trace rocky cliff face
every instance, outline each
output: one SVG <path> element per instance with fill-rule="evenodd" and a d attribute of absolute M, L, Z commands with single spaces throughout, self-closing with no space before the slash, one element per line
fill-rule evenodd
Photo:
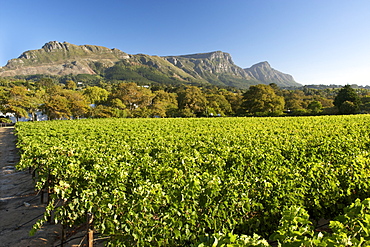
<path fill-rule="evenodd" d="M 99 63 L 99 66 L 107 69 L 117 65 L 117 63 L 123 63 L 126 69 L 132 67 L 134 71 L 139 66 L 153 69 L 153 76 L 146 77 L 155 77 L 155 73 L 160 73 L 164 76 L 170 78 L 175 78 L 186 83 L 196 83 L 229 86 L 240 88 L 247 88 L 251 85 L 275 83 L 279 86 L 300 86 L 294 80 L 292 76 L 280 72 L 274 69 L 266 62 L 259 63 L 247 69 L 243 69 L 233 63 L 230 54 L 220 51 L 178 56 L 167 56 L 163 57 L 144 55 L 146 54 L 130 55 L 117 49 L 110 49 L 105 47 L 90 45 L 85 45 L 79 46 L 64 42 L 51 41 L 45 44 L 41 49 L 28 51 L 24 52 L 20 57 L 10 60 L 5 67 L 0 67 L 0 77 L 22 75 L 44 74 L 55 75 L 82 74 L 93 74 L 97 73 L 92 69 L 95 63 Z"/>
<path fill-rule="evenodd" d="M 248 68 L 244 69 L 244 71 L 257 80 L 264 83 L 265 84 L 276 83 L 279 87 L 292 86 L 300 86 L 300 84 L 296 82 L 292 76 L 288 74 L 285 74 L 272 68 L 269 63 L 265 61 L 254 65 L 250 68 Z"/>
<path fill-rule="evenodd" d="M 188 70 L 189 72 L 202 77 L 210 73 L 215 75 L 226 74 L 231 74 L 238 77 L 248 79 L 252 79 L 244 70 L 234 64 L 230 55 L 231 54 L 219 51 L 214 52 L 188 55 L 176 56 L 172 56 L 164 57 L 168 61 L 172 63 L 176 66 L 185 70 Z"/>
<path fill-rule="evenodd" d="M 89 63 L 98 61 L 103 63 L 108 67 L 113 65 L 117 60 L 129 58 L 129 55 L 117 49 L 111 49 L 99 46 L 87 45 L 78 46 L 66 42 L 62 43 L 56 41 L 52 41 L 45 44 L 41 49 L 26 51 L 17 58 L 9 61 L 6 66 L 0 69 L 0 76 L 10 76 L 21 75 L 42 74 L 64 75 L 71 74 L 94 74 L 95 72 L 89 67 Z"/>

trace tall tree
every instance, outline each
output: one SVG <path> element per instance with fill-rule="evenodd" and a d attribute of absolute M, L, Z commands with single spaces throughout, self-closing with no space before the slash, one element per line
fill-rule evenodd
<path fill-rule="evenodd" d="M 229 102 L 232 109 L 231 115 L 232 114 L 237 114 L 235 115 L 243 114 L 242 112 L 241 105 L 243 101 L 243 97 L 241 93 L 239 92 L 231 92 L 224 89 L 221 89 L 220 92 L 228 101 Z"/>
<path fill-rule="evenodd" d="M 131 111 L 139 107 L 145 107 L 149 106 L 152 102 L 154 95 L 151 91 L 151 90 L 143 87 L 139 87 L 136 83 L 120 83 L 114 90 L 113 89 L 112 98 L 119 98 L 122 102 L 124 104 L 128 107 Z"/>
<path fill-rule="evenodd" d="M 283 94 L 285 102 L 285 109 L 289 110 L 294 112 L 295 111 L 303 109 L 306 107 L 305 98 L 304 92 L 300 90 L 283 90 Z"/>
<path fill-rule="evenodd" d="M 28 104 L 26 108 L 26 109 L 32 116 L 32 121 L 37 121 L 37 115 L 36 113 L 40 111 L 41 106 L 45 98 L 45 90 L 41 89 L 36 89 L 32 91 L 29 91 L 28 98 Z"/>
<path fill-rule="evenodd" d="M 206 96 L 208 102 L 207 106 L 207 110 L 208 114 L 217 115 L 219 114 L 223 116 L 228 115 L 229 115 L 232 113 L 232 109 L 231 105 L 224 95 L 220 94 L 210 94 Z"/>
<path fill-rule="evenodd" d="M 6 105 L 9 98 L 9 90 L 7 90 L 7 87 L 1 86 L 0 87 L 0 111 L 4 113 L 6 112 Z"/>
<path fill-rule="evenodd" d="M 75 90 L 77 88 L 77 84 L 73 81 L 71 80 L 67 80 L 65 86 L 65 88 L 71 90 Z"/>
<path fill-rule="evenodd" d="M 153 99 L 152 104 L 150 107 L 154 116 L 167 117 L 171 117 L 175 116 L 175 112 L 176 112 L 178 108 L 177 95 L 174 93 L 170 93 L 166 92 L 163 90 L 159 90 L 154 92 L 155 96 Z"/>
<path fill-rule="evenodd" d="M 98 104 L 103 102 L 107 100 L 109 95 L 109 92 L 101 87 L 94 86 L 92 87 L 88 87 L 85 89 L 84 89 L 83 93 L 88 102 L 92 104 Z"/>
<path fill-rule="evenodd" d="M 207 100 L 205 96 L 200 89 L 200 88 L 193 86 L 188 86 L 185 88 L 183 88 L 178 91 L 178 104 L 179 110 L 188 115 L 190 112 L 197 115 L 202 115 L 205 113 L 207 104 Z"/>
<path fill-rule="evenodd" d="M 307 108 L 309 109 L 312 114 L 318 114 L 322 112 L 323 107 L 320 101 L 313 101 L 311 102 L 310 102 Z"/>
<path fill-rule="evenodd" d="M 60 119 L 65 118 L 69 119 L 71 115 L 71 111 L 69 107 L 69 103 L 67 98 L 61 95 L 58 94 L 54 94 L 49 96 L 47 100 L 43 106 L 43 111 L 48 117 L 48 119 Z"/>
<path fill-rule="evenodd" d="M 29 118 L 28 113 L 26 109 L 29 107 L 30 101 L 29 97 L 28 96 L 28 91 L 26 87 L 22 86 L 15 86 L 9 90 L 9 97 L 6 103 L 6 111 L 10 113 L 13 113 L 17 120 L 17 121 L 22 117 Z"/>
<path fill-rule="evenodd" d="M 246 113 L 253 113 L 251 114 L 261 113 L 265 114 L 280 113 L 284 108 L 285 101 L 283 96 L 276 95 L 275 90 L 271 86 L 262 84 L 257 84 L 259 85 L 251 86 L 243 95 L 244 102 L 243 100 L 242 106 Z"/>
<path fill-rule="evenodd" d="M 64 89 L 60 86 L 53 86 L 46 90 L 46 97 L 44 104 L 42 108 L 44 113 L 47 115 L 49 119 L 74 118 L 78 118 L 87 115 L 89 108 L 87 100 L 83 96 L 81 92 Z"/>
<path fill-rule="evenodd" d="M 344 114 L 351 114 L 356 113 L 359 111 L 360 99 L 358 95 L 354 89 L 349 85 L 345 85 L 338 93 L 334 100 L 334 104 L 338 109 L 339 113 Z"/>
<path fill-rule="evenodd" d="M 89 106 L 87 101 L 84 97 L 79 91 L 65 90 L 63 92 L 64 98 L 65 96 L 68 101 L 68 106 L 72 117 L 74 118 L 78 118 L 86 116 L 89 111 Z"/>
<path fill-rule="evenodd" d="M 50 88 L 54 86 L 55 84 L 51 78 L 42 78 L 35 83 L 38 88 Z"/>

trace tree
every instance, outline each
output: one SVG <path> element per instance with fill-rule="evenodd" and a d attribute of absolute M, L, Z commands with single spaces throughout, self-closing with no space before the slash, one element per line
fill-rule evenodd
<path fill-rule="evenodd" d="M 152 102 L 154 95 L 151 91 L 151 90 L 143 87 L 139 87 L 136 83 L 121 83 L 113 90 L 112 97 L 113 98 L 119 98 L 129 109 L 131 111 L 139 107 L 145 107 L 149 106 Z"/>
<path fill-rule="evenodd" d="M 361 98 L 361 110 L 367 113 L 370 113 L 370 95 L 365 95 L 365 96 Z"/>
<path fill-rule="evenodd" d="M 0 111 L 5 113 L 6 111 L 6 105 L 9 98 L 9 92 L 6 87 L 1 86 L 0 89 Z"/>
<path fill-rule="evenodd" d="M 237 115 L 242 114 L 242 112 L 241 105 L 243 101 L 243 97 L 241 93 L 239 92 L 236 93 L 228 91 L 224 89 L 221 89 L 220 92 L 227 100 L 229 102 L 232 109 L 232 110 L 231 114 L 235 114 Z"/>
<path fill-rule="evenodd" d="M 89 111 L 89 107 L 88 103 L 84 97 L 81 93 L 77 91 L 67 90 L 63 90 L 62 94 L 68 101 L 68 105 L 70 113 L 73 118 L 79 118 L 87 115 L 88 111 Z"/>
<path fill-rule="evenodd" d="M 110 101 L 110 105 L 112 109 L 112 116 L 115 117 L 120 117 L 118 118 L 127 117 L 128 115 L 128 111 L 126 105 L 122 103 L 122 102 L 119 98 L 115 98 Z"/>
<path fill-rule="evenodd" d="M 41 78 L 40 80 L 35 83 L 38 88 L 49 88 L 54 86 L 55 85 L 52 79 L 50 78 Z"/>
<path fill-rule="evenodd" d="M 22 117 L 29 118 L 28 113 L 26 109 L 27 109 L 30 103 L 30 99 L 27 95 L 28 91 L 26 87 L 22 86 L 15 86 L 9 90 L 9 98 L 7 99 L 6 106 L 6 111 L 12 113 L 13 113 L 17 120 L 17 121 Z"/>
<path fill-rule="evenodd" d="M 65 88 L 71 90 L 75 90 L 77 88 L 77 84 L 73 81 L 71 80 L 67 80 L 65 86 Z"/>
<path fill-rule="evenodd" d="M 163 90 L 159 90 L 155 92 L 155 96 L 153 99 L 152 104 L 150 107 L 154 116 L 165 117 L 171 117 L 175 116 L 175 112 L 176 112 L 178 108 L 177 95 L 174 93 L 170 93 L 166 92 Z"/>
<path fill-rule="evenodd" d="M 283 111 L 285 102 L 283 96 L 277 96 L 273 88 L 269 85 L 259 84 L 260 85 L 251 86 L 248 91 L 246 91 L 243 95 L 244 100 L 242 104 L 242 108 L 244 109 L 246 113 L 259 114 L 261 113 L 266 114 L 278 114 Z"/>
<path fill-rule="evenodd" d="M 113 108 L 108 106 L 103 105 L 99 105 L 91 109 L 91 117 L 96 118 L 109 118 L 114 116 Z"/>
<path fill-rule="evenodd" d="M 219 114 L 223 116 L 225 115 L 229 115 L 232 113 L 232 109 L 230 104 L 227 100 L 224 95 L 218 94 L 211 94 L 206 96 L 208 102 L 207 107 L 208 114 L 213 113 L 211 114 L 215 115 Z"/>
<path fill-rule="evenodd" d="M 322 112 L 322 109 L 323 107 L 320 101 L 312 101 L 308 106 L 308 108 L 312 114 L 318 114 Z"/>
<path fill-rule="evenodd" d="M 205 113 L 207 104 L 208 102 L 206 98 L 203 94 L 199 87 L 192 86 L 188 86 L 185 88 L 183 88 L 178 91 L 178 106 L 180 111 L 182 111 L 188 115 L 189 115 L 189 111 L 197 115 L 202 115 Z"/>
<path fill-rule="evenodd" d="M 358 112 L 359 108 L 354 102 L 350 101 L 347 101 L 343 102 L 339 108 L 339 112 L 343 114 L 352 114 Z"/>
<path fill-rule="evenodd" d="M 55 94 L 50 96 L 43 106 L 43 111 L 48 117 L 48 119 L 60 119 L 65 118 L 69 119 L 71 115 L 71 111 L 70 111 L 68 99 L 61 95 Z"/>
<path fill-rule="evenodd" d="M 83 92 L 84 95 L 87 100 L 92 104 L 99 104 L 107 100 L 109 95 L 109 92 L 101 87 L 94 86 L 92 87 L 87 87 Z"/>
<path fill-rule="evenodd" d="M 64 89 L 60 86 L 54 86 L 47 89 L 46 92 L 46 97 L 44 104 L 42 108 L 44 113 L 48 116 L 49 119 L 59 119 L 66 118 L 68 119 L 72 117 L 77 118 L 87 115 L 89 108 L 88 103 L 84 97 L 80 92 Z"/>
<path fill-rule="evenodd" d="M 353 88 L 352 89 L 350 85 L 345 85 L 338 93 L 334 100 L 334 104 L 338 109 L 340 114 L 351 114 L 356 113 L 359 111 L 360 99 L 359 97 Z"/>
<path fill-rule="evenodd" d="M 26 109 L 32 116 L 32 121 L 37 121 L 37 112 L 40 111 L 41 106 L 45 97 L 45 90 L 41 89 L 39 90 L 30 91 L 28 95 L 28 103 Z"/>
<path fill-rule="evenodd" d="M 285 103 L 285 109 L 289 110 L 294 112 L 295 111 L 304 109 L 306 105 L 305 101 L 305 96 L 303 91 L 299 90 L 284 90 L 283 92 Z"/>

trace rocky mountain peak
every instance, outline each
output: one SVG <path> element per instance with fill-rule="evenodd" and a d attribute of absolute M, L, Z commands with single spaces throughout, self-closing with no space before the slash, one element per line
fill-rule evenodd
<path fill-rule="evenodd" d="M 96 62 L 100 62 L 108 67 L 113 65 L 116 62 L 122 59 L 128 59 L 129 55 L 117 49 L 110 49 L 105 47 L 92 45 L 76 45 L 65 42 L 51 41 L 43 45 L 41 49 L 27 51 L 23 53 L 17 58 L 9 60 L 6 66 L 2 67 L 0 71 L 0 76 L 9 76 L 33 74 L 54 74 L 58 75 L 73 74 L 94 74 L 94 71 L 90 68 L 90 64 Z"/>
<path fill-rule="evenodd" d="M 62 43 L 57 41 L 51 41 L 43 45 L 41 48 L 47 52 L 52 52 L 54 50 L 64 50 L 62 49 L 68 50 L 68 49 L 71 44 L 66 42 Z"/>
<path fill-rule="evenodd" d="M 297 86 L 301 85 L 299 83 L 295 82 L 294 78 L 291 75 L 283 73 L 277 70 L 273 69 L 267 61 L 265 61 L 256 64 L 249 68 L 244 69 L 249 75 L 266 84 L 275 83 L 280 86 L 287 86 L 292 85 Z"/>
<path fill-rule="evenodd" d="M 271 66 L 267 61 L 264 61 L 253 65 L 250 69 L 255 68 L 261 68 L 272 69 Z"/>
<path fill-rule="evenodd" d="M 190 66 L 201 75 L 206 71 L 213 73 L 218 73 L 229 72 L 234 73 L 237 66 L 234 63 L 230 54 L 220 51 L 216 51 L 214 52 L 193 54 L 177 56 L 172 56 L 164 57 L 165 59 L 180 68 L 184 68 Z"/>

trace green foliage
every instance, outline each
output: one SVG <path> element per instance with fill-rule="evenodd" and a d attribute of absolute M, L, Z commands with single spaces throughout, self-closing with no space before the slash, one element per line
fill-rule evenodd
<path fill-rule="evenodd" d="M 72 80 L 68 80 L 67 82 L 66 80 L 65 88 L 71 90 L 75 90 L 77 88 L 77 84 L 73 81 Z"/>
<path fill-rule="evenodd" d="M 311 113 L 316 115 L 317 114 L 321 113 L 323 108 L 323 107 L 320 101 L 313 101 L 311 102 L 310 102 L 307 108 L 309 109 Z"/>
<path fill-rule="evenodd" d="M 188 87 L 178 90 L 177 94 L 178 96 L 178 106 L 180 110 L 185 113 L 190 111 L 193 115 L 203 115 L 206 111 L 207 105 L 208 103 L 206 98 L 202 92 L 198 87 L 192 86 L 186 86 Z"/>
<path fill-rule="evenodd" d="M 274 89 L 268 85 L 260 84 L 255 86 L 251 86 L 248 91 L 243 94 L 243 100 L 242 107 L 247 113 L 260 115 L 261 113 L 265 115 L 276 112 L 283 112 L 285 102 L 283 97 L 276 94 Z"/>
<path fill-rule="evenodd" d="M 340 105 L 339 110 L 339 112 L 343 114 L 350 114 L 355 113 L 359 111 L 359 106 L 355 103 L 351 101 L 345 101 Z"/>
<path fill-rule="evenodd" d="M 312 224 L 309 219 L 309 216 L 306 210 L 300 207 L 294 206 L 287 209 L 284 212 L 277 231 L 271 237 L 272 240 L 278 241 L 279 246 L 337 246 L 368 246 L 370 243 L 370 198 L 369 198 L 362 201 L 358 199 L 348 207 L 344 208 L 344 214 L 335 218 L 335 220 L 330 222 L 330 231 L 320 231 L 314 232 Z"/>
<path fill-rule="evenodd" d="M 55 207 L 52 201 L 46 210 L 46 217 L 54 211 L 55 221 L 70 225 L 80 224 L 88 211 L 94 214 L 94 228 L 103 236 L 110 236 L 109 243 L 113 246 L 121 245 L 154 246 L 189 246 L 200 241 L 200 235 L 209 239 L 201 242 L 206 246 L 219 242 L 223 244 L 241 244 L 245 243 L 266 244 L 255 233 L 265 238 L 276 231 L 276 241 L 289 244 L 302 243 L 321 243 L 323 235 L 312 234 L 312 227 L 308 220 L 307 211 L 313 220 L 333 217 L 342 213 L 344 208 L 359 198 L 363 199 L 369 196 L 370 183 L 369 178 L 369 115 L 354 115 L 354 116 L 262 118 L 134 119 L 94 119 L 73 121 L 27 122 L 17 124 L 18 145 L 22 154 L 18 169 L 30 167 L 37 170 L 39 179 L 36 184 L 37 189 L 44 187 L 49 177 L 53 178 L 53 183 L 48 185 L 53 192 L 52 199 L 65 201 L 64 205 Z M 345 226 L 335 223 L 332 228 L 340 230 L 333 241 L 344 241 L 350 232 L 355 233 L 349 240 L 367 241 L 366 231 L 368 217 L 351 215 L 350 211 L 345 211 L 346 218 L 336 220 Z M 362 205 L 356 203 L 353 209 L 367 214 L 367 202 Z M 139 112 L 144 115 L 146 107 Z M 283 212 L 280 228 L 278 224 Z"/>
<path fill-rule="evenodd" d="M 105 70 L 105 77 L 110 80 L 118 80 L 131 82 L 135 82 L 141 85 L 149 85 L 156 82 L 166 84 L 179 84 L 183 83 L 183 82 L 169 76 L 152 67 L 144 66 L 137 66 L 127 65 L 124 63 L 119 63 Z"/>
<path fill-rule="evenodd" d="M 314 234 L 312 222 L 309 220 L 309 216 L 306 210 L 299 206 L 292 206 L 282 212 L 282 217 L 279 223 L 279 227 L 275 233 L 271 237 L 272 241 L 277 241 L 284 246 L 313 246 L 309 242 L 311 241 L 307 240 L 312 238 Z"/>
<path fill-rule="evenodd" d="M 54 86 L 55 85 L 54 81 L 50 78 L 41 78 L 35 83 L 37 87 L 42 88 L 50 88 Z"/>
<path fill-rule="evenodd" d="M 95 86 L 91 87 L 88 87 L 84 89 L 83 94 L 91 104 L 97 104 L 105 102 L 108 99 L 109 93 L 108 91 L 102 88 Z"/>
<path fill-rule="evenodd" d="M 338 108 L 340 113 L 342 114 L 346 114 L 357 113 L 359 110 L 360 99 L 358 95 L 354 89 L 349 85 L 346 85 L 340 90 L 334 100 L 334 105 Z"/>
<path fill-rule="evenodd" d="M 43 102 L 42 106 L 40 106 L 41 110 L 47 115 L 49 119 L 63 119 L 78 118 L 86 116 L 89 110 L 88 102 L 81 93 L 76 91 L 63 89 L 59 86 L 55 86 L 47 89 L 46 92 L 46 96 Z"/>
<path fill-rule="evenodd" d="M 200 242 L 193 246 L 200 247 L 239 247 L 252 246 L 259 247 L 270 246 L 268 242 L 264 239 L 261 239 L 260 235 L 255 234 L 251 237 L 246 235 L 242 235 L 240 236 L 235 234 L 229 233 L 227 235 L 219 233 L 215 233 L 217 234 L 208 235 L 200 238 Z"/>

